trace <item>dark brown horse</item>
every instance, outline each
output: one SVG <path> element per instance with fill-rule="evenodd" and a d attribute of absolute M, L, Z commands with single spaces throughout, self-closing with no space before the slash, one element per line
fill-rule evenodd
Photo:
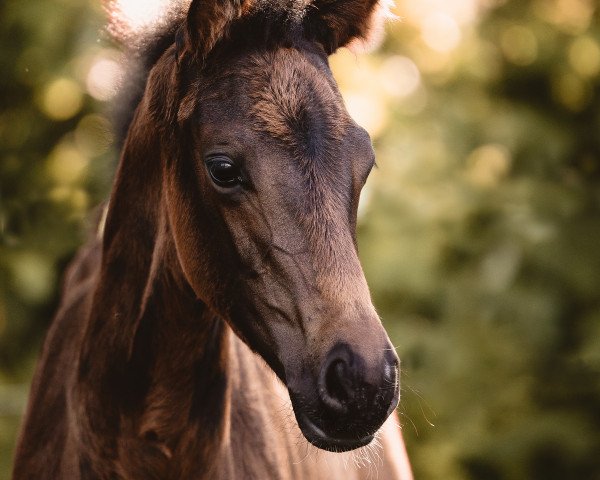
<path fill-rule="evenodd" d="M 358 195 L 375 160 L 368 134 L 349 117 L 328 66 L 328 54 L 367 35 L 378 5 L 376 0 L 259 1 L 255 0 L 194 0 L 182 19 L 170 23 L 150 45 L 143 93 L 135 98 L 102 237 L 84 247 L 68 271 L 62 304 L 47 336 L 16 453 L 14 479 L 342 479 L 411 477 L 394 410 L 399 399 L 398 359 L 374 309 L 356 251 L 355 229 Z M 380 450 L 372 468 L 360 469 L 342 453 L 371 443 L 379 430 Z M 302 436 L 318 448 L 311 452 Z"/>

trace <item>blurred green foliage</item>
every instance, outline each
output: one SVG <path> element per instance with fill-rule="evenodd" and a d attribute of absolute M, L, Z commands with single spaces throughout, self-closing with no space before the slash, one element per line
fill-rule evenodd
<path fill-rule="evenodd" d="M 99 5 L 73 0 L 33 0 L 25 2 L 9 0 L 0 3 L 0 161 L 0 479 L 8 478 L 13 445 L 20 415 L 25 406 L 28 385 L 43 336 L 57 304 L 62 270 L 84 237 L 87 212 L 106 195 L 115 161 L 108 153 L 110 138 L 106 119 L 99 114 L 99 103 L 85 93 L 87 72 L 102 48 L 98 42 L 101 18 Z"/>
<path fill-rule="evenodd" d="M 367 185 L 360 210 L 359 235 L 360 252 L 376 304 L 403 361 L 402 424 L 417 479 L 600 479 L 600 122 L 600 10 L 593 0 L 402 0 L 394 11 L 403 19 L 390 26 L 383 47 L 369 56 L 340 52 L 331 61 L 350 111 L 373 135 L 379 162 Z M 72 0 L 5 0 L 0 6 L 0 208 L 0 479 L 8 478 L 12 446 L 37 351 L 57 301 L 61 272 L 85 236 L 90 210 L 107 195 L 115 159 L 102 101 L 111 95 L 102 72 L 114 67 L 118 54 L 103 37 L 98 3 Z"/>

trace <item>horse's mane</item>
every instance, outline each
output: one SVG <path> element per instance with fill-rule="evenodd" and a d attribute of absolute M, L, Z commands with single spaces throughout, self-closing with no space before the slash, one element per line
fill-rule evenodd
<path fill-rule="evenodd" d="M 113 126 L 117 141 L 117 148 L 121 148 L 138 104 L 143 96 L 149 73 L 153 66 L 174 41 L 176 32 L 184 20 L 185 16 L 184 3 L 187 7 L 188 1 L 184 2 L 177 0 L 162 1 L 164 8 L 159 16 L 147 19 L 143 24 L 137 24 L 127 13 L 123 6 L 127 2 L 136 0 L 105 0 L 104 5 L 108 20 L 106 27 L 106 31 L 112 40 L 119 45 L 123 52 L 122 66 L 123 72 L 118 93 L 112 104 Z"/>
<path fill-rule="evenodd" d="M 135 111 L 143 96 L 149 73 L 154 65 L 164 53 L 176 40 L 177 32 L 185 21 L 191 0 L 154 0 L 146 2 L 152 15 L 147 15 L 142 22 L 132 18 L 127 6 L 140 0 L 103 0 L 108 19 L 106 30 L 113 41 L 120 45 L 124 52 L 124 71 L 119 90 L 113 105 L 113 120 L 118 149 L 122 146 Z M 254 0 L 253 8 L 265 18 L 280 21 L 282 17 L 301 19 L 307 10 L 314 7 L 314 0 Z M 372 22 L 368 37 L 356 42 L 356 49 L 370 48 L 380 40 L 384 22 L 395 16 L 390 12 L 394 0 L 379 0 L 377 14 L 373 15 Z"/>

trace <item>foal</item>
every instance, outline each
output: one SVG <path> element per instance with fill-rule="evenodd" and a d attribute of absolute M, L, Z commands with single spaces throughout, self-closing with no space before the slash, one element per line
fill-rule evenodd
<path fill-rule="evenodd" d="M 327 56 L 355 39 L 365 37 L 378 5 L 376 0 L 319 0 L 307 1 L 193 0 L 187 12 L 169 25 L 152 46 L 144 93 L 137 99 L 125 139 L 102 238 L 84 247 L 68 270 L 61 307 L 49 331 L 34 381 L 15 460 L 14 479 L 360 479 L 376 472 L 359 468 L 339 453 L 370 444 L 380 427 L 381 461 L 373 467 L 382 479 L 412 478 L 394 413 L 399 397 L 397 357 L 373 307 L 356 251 L 355 228 L 359 193 L 374 162 L 370 138 L 347 114 L 328 66 Z M 309 456 L 304 438 L 320 449 Z"/>

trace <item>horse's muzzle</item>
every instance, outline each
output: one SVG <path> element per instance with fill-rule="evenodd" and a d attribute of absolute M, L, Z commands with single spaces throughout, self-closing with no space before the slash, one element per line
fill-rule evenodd
<path fill-rule="evenodd" d="M 334 451 L 347 451 L 366 445 L 372 440 L 376 432 L 397 405 L 399 396 L 398 375 L 398 358 L 392 348 L 386 349 L 377 362 L 368 362 L 348 344 L 338 344 L 327 355 L 321 367 L 316 383 L 317 397 L 309 400 L 304 388 L 304 395 L 292 395 L 292 400 L 300 428 L 309 442 L 322 449 Z"/>

